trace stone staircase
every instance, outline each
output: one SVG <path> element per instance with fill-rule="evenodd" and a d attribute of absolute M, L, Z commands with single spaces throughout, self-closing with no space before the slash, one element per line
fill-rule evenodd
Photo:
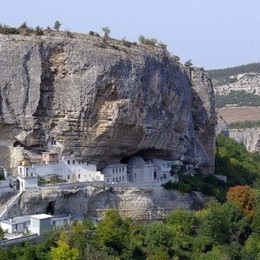
<path fill-rule="evenodd" d="M 0 202 L 1 203 L 0 210 L 0 220 L 2 220 L 6 218 L 9 211 L 19 200 L 20 197 L 23 192 L 24 191 L 14 191 L 16 192 L 12 192 L 5 195 L 7 196 L 2 196 Z"/>

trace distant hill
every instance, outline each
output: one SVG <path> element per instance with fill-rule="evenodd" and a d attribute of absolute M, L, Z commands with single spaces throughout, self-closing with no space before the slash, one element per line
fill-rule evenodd
<path fill-rule="evenodd" d="M 231 77 L 239 74 L 254 73 L 260 73 L 260 63 L 250 63 L 252 64 L 243 65 L 230 68 L 220 69 L 212 70 L 208 70 L 208 72 L 213 80 L 215 81 L 216 86 L 218 85 L 222 85 L 232 83 L 235 81 L 233 77 Z"/>
<path fill-rule="evenodd" d="M 213 81 L 215 88 L 216 106 L 217 108 L 235 106 L 239 107 L 246 106 L 260 106 L 260 63 L 252 63 L 247 65 L 243 65 L 232 68 L 213 70 L 208 71 Z"/>

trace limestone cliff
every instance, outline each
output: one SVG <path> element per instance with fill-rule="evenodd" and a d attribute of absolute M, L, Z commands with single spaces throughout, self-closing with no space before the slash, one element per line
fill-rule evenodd
<path fill-rule="evenodd" d="M 242 143 L 246 147 L 249 152 L 260 152 L 260 128 L 248 128 L 246 129 L 230 129 L 229 132 L 229 136 L 234 139 L 239 143 Z"/>
<path fill-rule="evenodd" d="M 45 147 L 48 141 L 53 137 L 64 145 L 64 152 L 71 152 L 80 157 L 97 163 L 101 166 L 108 162 L 117 161 L 125 157 L 138 153 L 146 157 L 157 157 L 169 159 L 180 159 L 187 163 L 192 163 L 211 170 L 214 164 L 214 129 L 215 121 L 214 98 L 211 81 L 205 71 L 195 69 L 186 71 L 183 67 L 175 63 L 169 54 L 158 48 L 131 44 L 129 48 L 118 41 L 109 39 L 105 44 L 100 37 L 90 36 L 71 38 L 63 36 L 8 36 L 0 35 L 0 146 L 1 150 L 0 163 L 9 169 L 16 166 L 12 162 L 12 145 L 17 141 L 29 150 L 33 147 Z"/>
<path fill-rule="evenodd" d="M 168 191 L 160 187 L 114 187 L 111 191 L 111 188 L 99 187 L 90 186 L 92 187 L 63 189 L 48 189 L 38 190 L 23 193 L 18 203 L 9 210 L 8 218 L 21 215 L 44 213 L 49 213 L 57 215 L 62 214 L 77 214 L 82 216 L 95 217 L 101 217 L 104 211 L 111 208 L 118 209 L 121 215 L 141 220 L 150 219 L 162 219 L 169 211 L 180 208 L 191 210 L 197 210 L 203 208 L 208 200 L 213 198 L 206 197 L 197 192 L 189 193 L 183 193 L 176 191 Z"/>

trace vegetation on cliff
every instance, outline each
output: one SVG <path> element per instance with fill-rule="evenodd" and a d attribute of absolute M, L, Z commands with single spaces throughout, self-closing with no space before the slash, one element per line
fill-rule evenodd
<path fill-rule="evenodd" d="M 164 188 L 178 190 L 182 192 L 187 192 L 198 191 L 204 194 L 216 197 L 220 202 L 224 202 L 226 199 L 226 195 L 228 188 L 237 185 L 251 185 L 259 179 L 260 179 L 260 165 L 259 154 L 253 154 L 247 151 L 245 147 L 241 144 L 239 144 L 234 140 L 223 135 L 218 135 L 217 140 L 217 148 L 215 164 L 215 174 L 227 176 L 227 184 L 217 178 L 213 175 L 203 175 L 199 172 L 193 176 L 188 175 L 183 168 L 177 170 L 173 169 L 173 174 L 178 174 L 179 182 L 168 182 L 163 185 Z"/>
<path fill-rule="evenodd" d="M 217 150 L 215 162 L 215 174 L 227 175 L 228 184 L 229 186 L 240 185 L 252 185 L 260 176 L 260 165 L 259 154 L 253 154 L 247 151 L 245 147 L 241 144 L 239 144 L 234 140 L 230 138 L 220 134 L 217 138 Z"/>

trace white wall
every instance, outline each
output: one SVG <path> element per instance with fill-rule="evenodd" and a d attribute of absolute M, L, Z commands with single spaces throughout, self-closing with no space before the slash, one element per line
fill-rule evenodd
<path fill-rule="evenodd" d="M 38 181 L 37 177 L 34 177 L 22 178 L 18 176 L 18 178 L 20 182 L 20 190 L 25 190 L 33 188 L 37 188 L 38 186 Z"/>
<path fill-rule="evenodd" d="M 145 164 L 147 165 L 138 166 L 134 166 L 128 169 L 130 176 L 131 181 L 135 183 L 150 182 L 154 181 L 154 166 L 151 164 Z"/>
<path fill-rule="evenodd" d="M 7 231 L 7 233 L 23 233 L 26 227 L 28 228 L 30 222 L 28 221 L 29 222 L 17 223 L 12 222 L 8 223 L 2 223 L 1 221 L 1 226 L 4 231 Z"/>
<path fill-rule="evenodd" d="M 102 172 L 104 175 L 104 181 L 108 183 L 120 183 L 127 182 L 127 165 L 125 164 L 116 164 L 114 165 L 109 165 L 104 168 Z"/>
<path fill-rule="evenodd" d="M 0 183 L 0 195 L 4 194 L 5 193 L 9 192 L 13 190 L 14 189 L 10 188 L 10 184 L 9 180 L 1 180 Z"/>

